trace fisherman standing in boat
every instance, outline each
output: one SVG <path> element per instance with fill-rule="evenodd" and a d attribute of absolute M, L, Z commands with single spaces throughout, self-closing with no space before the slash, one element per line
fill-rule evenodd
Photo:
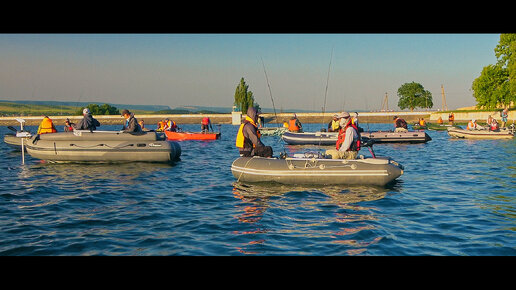
<path fill-rule="evenodd" d="M 501 128 L 505 128 L 506 126 L 508 115 L 508 107 L 507 107 L 501 112 L 500 113 L 502 123 Z"/>
<path fill-rule="evenodd" d="M 98 120 L 92 117 L 92 115 L 89 109 L 84 107 L 83 112 L 83 118 L 78 124 L 74 125 L 74 129 L 77 130 L 88 130 L 92 131 L 97 129 L 95 128 L 101 125 Z"/>
<path fill-rule="evenodd" d="M 357 126 L 353 123 L 348 112 L 343 112 L 338 115 L 338 117 L 340 120 L 340 128 L 338 138 L 336 145 L 336 150 L 334 149 L 327 150 L 325 153 L 327 155 L 331 155 L 333 159 L 356 159 L 360 146 L 361 138 Z"/>
<path fill-rule="evenodd" d="M 393 132 L 408 132 L 407 125 L 406 121 L 403 119 L 396 116 L 394 116 L 393 121 L 394 119 L 395 131 Z"/>
<path fill-rule="evenodd" d="M 209 132 L 210 127 L 212 132 L 213 130 L 213 129 L 210 118 L 208 117 L 203 117 L 201 121 L 201 132 L 205 133 Z"/>
<path fill-rule="evenodd" d="M 123 132 L 127 132 L 132 133 L 142 132 L 142 129 L 137 120 L 134 116 L 134 113 L 131 113 L 129 110 L 125 109 L 122 112 L 122 116 L 125 120 L 124 125 L 122 129 Z"/>
<path fill-rule="evenodd" d="M 272 157 L 273 151 L 271 146 L 266 146 L 261 142 L 260 138 L 260 134 L 258 128 L 257 123 L 259 112 L 253 107 L 249 107 L 244 122 L 240 126 L 237 134 L 236 141 L 236 146 L 239 150 L 240 155 L 244 157 L 260 156 L 263 157 Z"/>

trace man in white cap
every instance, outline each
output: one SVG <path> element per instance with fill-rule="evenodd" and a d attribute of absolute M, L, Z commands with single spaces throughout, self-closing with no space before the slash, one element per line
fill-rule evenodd
<path fill-rule="evenodd" d="M 77 124 L 73 126 L 75 131 L 76 130 L 88 130 L 92 131 L 97 129 L 95 128 L 101 125 L 100 124 L 99 121 L 92 117 L 92 115 L 89 109 L 84 107 L 83 112 L 83 119 Z"/>
<path fill-rule="evenodd" d="M 343 112 L 338 115 L 338 117 L 340 120 L 340 128 L 337 142 L 336 143 L 336 149 L 331 149 L 326 151 L 326 154 L 332 156 L 332 159 L 356 159 L 356 158 L 360 149 L 360 136 L 358 132 L 358 128 L 353 124 L 351 119 L 349 113 Z"/>

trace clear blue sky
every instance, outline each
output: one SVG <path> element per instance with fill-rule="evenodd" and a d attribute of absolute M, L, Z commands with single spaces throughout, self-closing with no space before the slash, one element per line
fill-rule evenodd
<path fill-rule="evenodd" d="M 241 77 L 245 79 L 261 107 L 272 107 L 261 59 L 264 61 L 276 109 L 312 109 L 320 111 L 323 105 L 330 57 L 333 48 L 328 86 L 326 111 L 363 109 L 368 110 L 379 110 L 386 92 L 389 96 L 389 109 L 397 109 L 397 89 L 406 82 L 418 82 L 433 94 L 434 108 L 441 108 L 441 84 L 444 85 L 448 108 L 476 105 L 471 90 L 471 84 L 485 66 L 497 62 L 493 51 L 499 40 L 499 34 L 0 34 L 0 100 L 90 101 L 115 103 L 168 105 L 172 107 L 190 105 L 231 107 L 235 89 Z"/>

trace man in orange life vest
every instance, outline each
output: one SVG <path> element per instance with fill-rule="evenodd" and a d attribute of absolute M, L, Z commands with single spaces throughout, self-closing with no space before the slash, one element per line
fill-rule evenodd
<path fill-rule="evenodd" d="M 294 113 L 292 118 L 290 119 L 288 125 L 289 123 L 288 129 L 289 131 L 294 132 L 302 132 L 302 125 L 298 119 L 297 120 L 297 115 Z"/>
<path fill-rule="evenodd" d="M 52 133 L 56 133 L 57 131 L 52 121 L 49 117 L 45 115 L 43 119 L 38 128 L 37 133 L 38 134 Z"/>
<path fill-rule="evenodd" d="M 243 124 L 240 125 L 237 135 L 236 140 L 236 146 L 239 150 L 240 155 L 244 157 L 260 156 L 263 157 L 272 157 L 273 151 L 271 146 L 266 146 L 262 143 L 260 139 L 260 135 L 259 131 L 257 127 L 257 123 L 259 112 L 253 107 L 248 107 L 247 114 Z"/>
<path fill-rule="evenodd" d="M 356 158 L 360 149 L 360 136 L 358 128 L 352 121 L 348 112 L 343 112 L 338 115 L 338 117 L 340 120 L 340 128 L 337 142 L 336 143 L 336 150 L 334 149 L 327 150 L 326 154 L 332 156 L 332 159 L 356 159 Z"/>

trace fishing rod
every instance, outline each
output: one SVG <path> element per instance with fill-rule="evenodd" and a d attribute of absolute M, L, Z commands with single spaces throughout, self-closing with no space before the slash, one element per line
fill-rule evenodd
<path fill-rule="evenodd" d="M 331 65 L 332 61 L 333 51 L 333 46 L 331 52 L 330 60 L 328 68 L 327 79 L 325 91 L 324 101 L 322 115 L 323 113 L 323 125 L 324 123 L 324 117 L 326 104 L 327 94 L 329 79 Z"/>
<path fill-rule="evenodd" d="M 266 71 L 264 63 L 263 58 L 260 57 L 262 64 L 266 80 L 268 87 L 269 92 L 271 99 L 274 112 L 275 118 L 278 127 L 279 129 L 279 125 L 275 108 L 275 106 L 271 90 Z"/>
<path fill-rule="evenodd" d="M 322 120 L 323 128 L 325 123 L 324 118 L 326 103 L 328 87 L 330 71 L 332 60 L 333 55 L 333 51 L 334 47 L 332 46 L 331 54 L 330 56 L 330 60 L 328 68 L 327 79 L 325 91 L 324 100 L 322 111 Z M 321 146 L 321 143 L 322 135 L 321 133 L 319 140 L 319 146 Z"/>
<path fill-rule="evenodd" d="M 278 129 L 279 131 L 280 127 L 277 116 L 274 102 L 270 86 L 263 59 L 264 58 L 260 57 L 262 64 L 266 80 L 268 86 L 269 92 L 271 99 L 273 107 L 275 118 Z M 283 154 L 280 153 L 280 157 L 282 158 L 287 156 L 284 142 L 281 142 L 283 146 Z M 277 141 L 284 140 L 280 137 Z"/>

